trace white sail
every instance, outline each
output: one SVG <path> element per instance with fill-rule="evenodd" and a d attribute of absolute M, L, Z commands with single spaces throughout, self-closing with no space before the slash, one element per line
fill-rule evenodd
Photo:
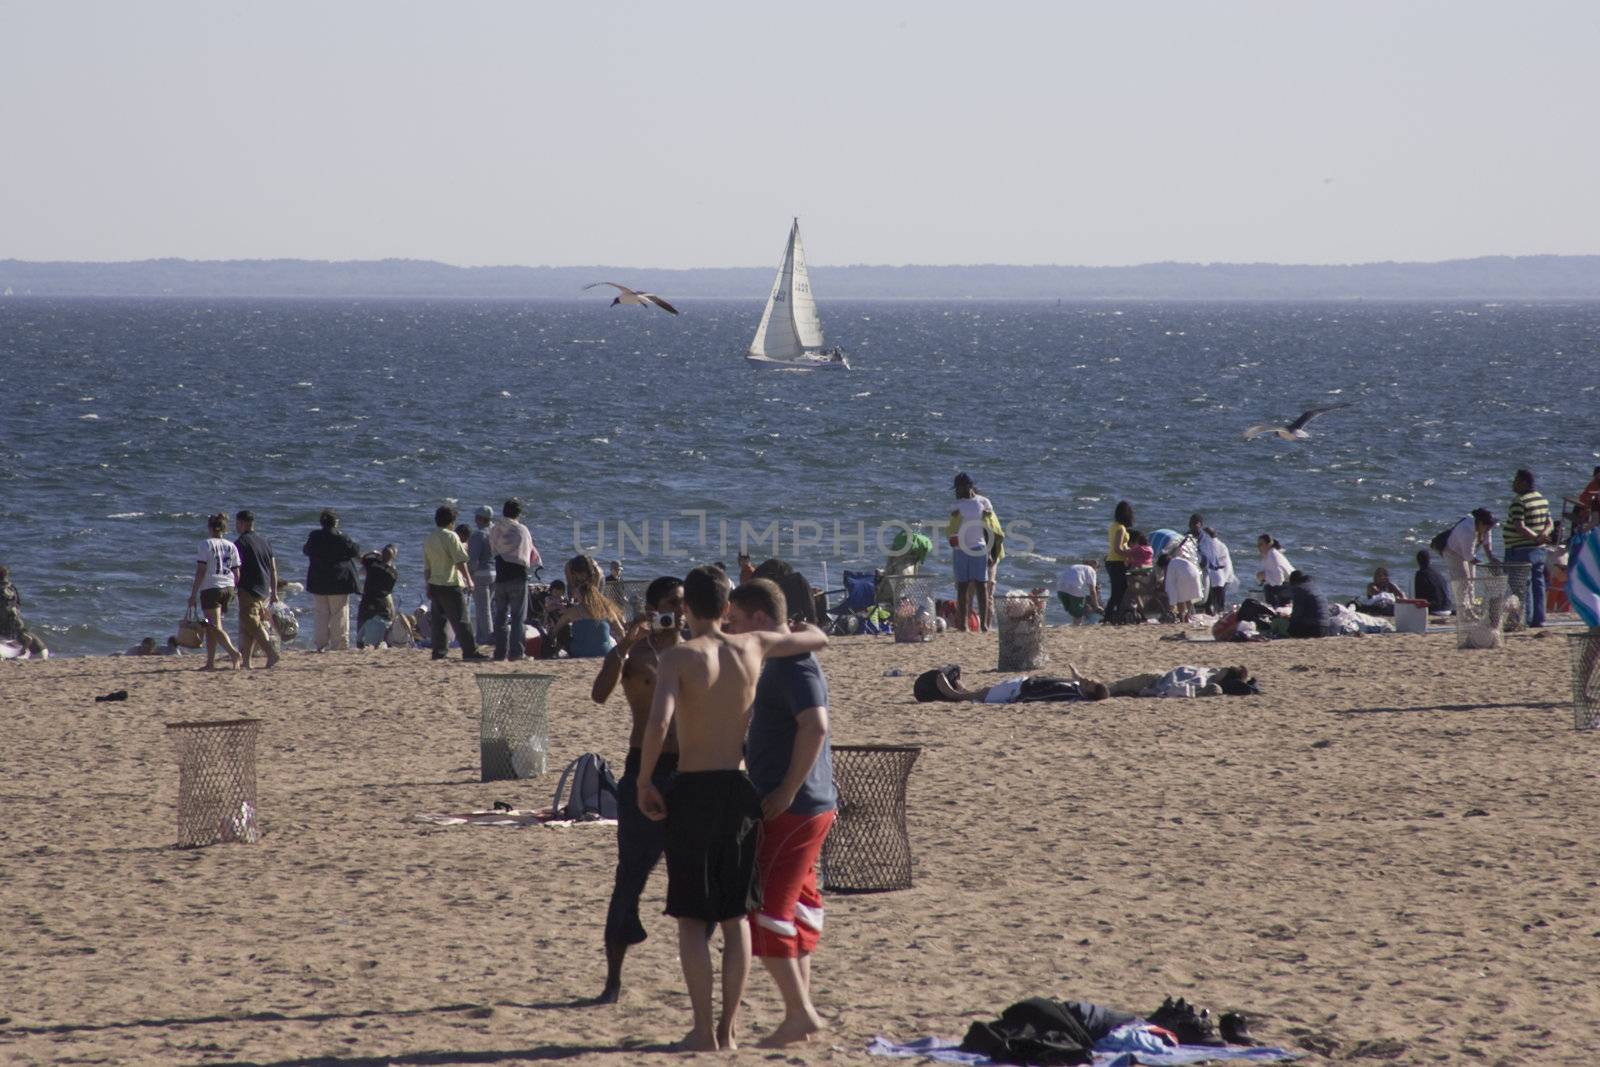
<path fill-rule="evenodd" d="M 775 360 L 793 360 L 820 349 L 823 343 L 822 328 L 810 287 L 809 277 L 796 219 L 792 227 L 774 284 L 750 349 L 750 355 Z"/>
<path fill-rule="evenodd" d="M 789 247 L 789 257 L 792 261 L 791 294 L 790 308 L 793 321 L 793 327 L 802 349 L 814 352 L 823 348 L 823 331 L 811 288 L 803 247 L 796 218 L 792 226 Z"/>

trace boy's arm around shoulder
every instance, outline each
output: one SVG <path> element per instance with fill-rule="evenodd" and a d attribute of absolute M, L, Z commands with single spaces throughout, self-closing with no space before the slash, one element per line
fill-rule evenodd
<path fill-rule="evenodd" d="M 806 623 L 792 628 L 786 633 L 762 631 L 756 635 L 761 639 L 763 656 L 782 657 L 802 655 L 819 651 L 828 645 L 828 636 L 813 624 Z"/>

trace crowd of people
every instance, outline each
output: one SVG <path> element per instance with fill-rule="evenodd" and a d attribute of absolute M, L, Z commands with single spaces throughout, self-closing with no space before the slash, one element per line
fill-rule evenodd
<path fill-rule="evenodd" d="M 356 598 L 355 647 L 393 645 L 427 647 L 439 659 L 458 646 L 464 659 L 518 660 L 530 655 L 604 656 L 620 641 L 627 625 L 616 598 L 605 596 L 606 585 L 621 578 L 621 561 L 611 561 L 608 574 L 590 556 L 578 555 L 548 585 L 538 580 L 542 562 L 519 501 L 510 498 L 499 510 L 478 506 L 469 526 L 449 504 L 436 509 L 434 529 L 422 542 L 424 598 L 412 613 L 401 611 L 395 601 L 400 550 L 395 542 L 365 553 L 327 508 L 301 547 L 307 564 L 303 585 L 282 577 L 272 548 L 248 509 L 237 512 L 230 541 L 224 514 L 210 515 L 196 558 L 189 599 L 189 632 L 160 643 L 148 637 L 127 651 L 129 655 L 180 655 L 185 645 L 205 649 L 204 669 L 216 669 L 220 652 L 229 666 L 249 670 L 258 656 L 269 669 L 279 661 L 276 635 L 295 624 L 283 598 L 300 589 L 310 596 L 313 620 L 312 647 L 319 652 L 351 648 L 350 598 Z M 1456 586 L 1474 576 L 1480 564 L 1526 567 L 1527 586 L 1522 606 L 1528 627 L 1542 627 L 1548 610 L 1564 610 L 1568 544 L 1600 522 L 1599 466 L 1587 485 L 1555 512 L 1528 468 L 1515 472 L 1504 523 L 1485 505 L 1463 515 L 1418 551 L 1409 594 L 1382 567 L 1350 606 L 1389 615 L 1397 601 L 1422 602 L 1433 615 L 1453 611 Z M 1113 509 L 1105 555 L 1070 562 L 1057 574 L 1057 597 L 1072 624 L 1191 620 L 1198 616 L 1225 617 L 1240 583 L 1228 544 L 1200 512 L 1190 515 L 1185 529 L 1140 529 L 1132 503 L 1122 499 Z M 988 632 L 994 625 L 997 575 L 1005 554 L 1006 530 L 991 500 L 965 471 L 957 475 L 945 536 L 952 550 L 955 597 L 945 613 L 952 629 Z M 1259 598 L 1297 635 L 1309 635 L 1311 614 L 1328 602 L 1311 573 L 1297 568 L 1272 533 L 1257 536 Z M 6 569 L 0 566 L 0 651 L 9 656 L 46 656 L 45 643 L 22 622 L 22 600 Z M 914 569 L 910 553 L 892 560 L 885 573 Z M 738 576 L 745 581 L 756 571 L 748 555 L 740 554 Z M 227 630 L 227 613 L 237 600 L 237 645 Z M 1503 554 L 1495 553 L 1493 533 L 1502 532 Z M 1102 598 L 1099 569 L 1102 564 L 1109 588 Z"/>
<path fill-rule="evenodd" d="M 1417 566 L 1409 594 L 1392 581 L 1387 567 L 1379 567 L 1361 595 L 1349 600 L 1350 607 L 1391 615 L 1397 601 L 1421 602 L 1431 614 L 1447 614 L 1455 607 L 1452 588 L 1474 577 L 1482 564 L 1526 566 L 1527 580 L 1523 606 L 1527 627 L 1543 627 L 1548 610 L 1566 608 L 1562 591 L 1571 541 L 1600 523 L 1600 467 L 1578 496 L 1567 498 L 1566 524 L 1553 512 L 1532 471 L 1525 468 L 1514 473 L 1506 521 L 1502 524 L 1488 507 L 1478 507 L 1443 530 L 1415 557 Z M 1147 534 L 1137 527 L 1134 505 L 1123 499 L 1114 508 L 1104 560 L 1086 559 L 1066 565 L 1057 575 L 1057 595 L 1072 624 L 1141 622 L 1153 617 L 1183 623 L 1200 613 L 1219 618 L 1227 615 L 1229 591 L 1238 585 L 1229 547 L 1199 512 L 1191 515 L 1184 533 L 1164 528 Z M 1312 574 L 1296 567 L 1272 533 L 1257 536 L 1259 600 L 1283 621 L 1280 630 L 1294 637 L 1323 636 L 1327 631 L 1328 601 Z M 958 477 L 957 502 L 950 518 L 957 584 L 978 574 L 974 560 L 997 561 L 1003 534 L 986 497 L 975 497 L 983 513 L 975 519 L 971 479 L 964 474 Z M 1102 603 L 1097 564 L 1103 562 L 1110 592 Z M 1494 553 L 1493 531 L 1502 529 L 1504 557 Z M 995 575 L 991 561 L 986 578 L 991 586 Z"/>

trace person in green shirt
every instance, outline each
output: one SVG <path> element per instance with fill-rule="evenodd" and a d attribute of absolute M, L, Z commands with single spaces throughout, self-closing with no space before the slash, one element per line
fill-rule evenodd
<path fill-rule="evenodd" d="M 446 622 L 452 627 L 462 651 L 462 659 L 470 661 L 488 659 L 477 648 L 472 628 L 468 618 L 466 594 L 472 591 L 474 584 L 468 566 L 469 554 L 453 529 L 457 516 L 456 508 L 443 504 L 435 512 L 436 528 L 424 542 L 425 582 L 430 603 L 431 650 L 434 661 L 447 658 Z"/>
<path fill-rule="evenodd" d="M 1545 547 L 1551 541 L 1552 523 L 1548 501 L 1535 488 L 1535 477 L 1531 470 L 1525 468 L 1517 470 L 1512 485 L 1513 497 L 1503 529 L 1506 563 L 1528 563 L 1530 580 L 1524 592 L 1525 621 L 1530 628 L 1542 627 L 1545 622 Z"/>

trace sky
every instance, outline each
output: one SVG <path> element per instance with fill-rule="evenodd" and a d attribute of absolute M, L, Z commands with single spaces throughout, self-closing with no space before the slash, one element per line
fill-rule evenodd
<path fill-rule="evenodd" d="M 1595 135 L 1600 89 L 1600 3 L 1395 0 L 1118 2 L 627 2 L 101 2 L 0 0 L 0 258 L 35 260 L 418 258 L 463 265 L 767 266 L 778 261 L 791 216 L 800 216 L 813 264 L 1131 264 L 1157 261 L 1338 263 L 1522 254 L 1600 254 L 1600 138 Z"/>

